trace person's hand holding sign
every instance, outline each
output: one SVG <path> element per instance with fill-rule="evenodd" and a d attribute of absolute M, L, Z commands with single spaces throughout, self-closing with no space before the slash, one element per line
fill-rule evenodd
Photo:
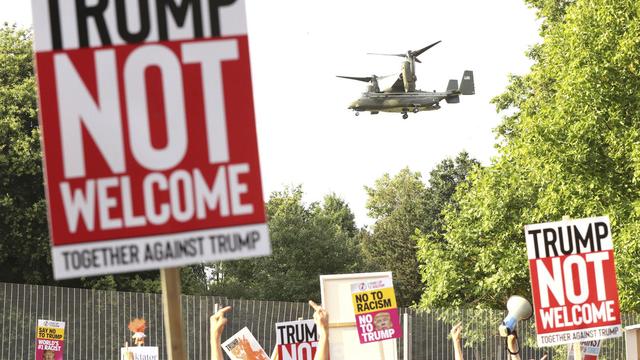
<path fill-rule="evenodd" d="M 327 311 L 322 307 L 310 299 L 309 304 L 315 311 L 313 317 L 319 332 L 319 339 L 318 348 L 314 360 L 329 360 L 329 315 Z"/>
<path fill-rule="evenodd" d="M 221 348 L 221 336 L 228 321 L 225 317 L 225 313 L 229 312 L 231 309 L 230 305 L 219 310 L 213 315 L 210 318 L 210 337 L 211 346 L 212 360 L 222 360 L 224 359 Z"/>

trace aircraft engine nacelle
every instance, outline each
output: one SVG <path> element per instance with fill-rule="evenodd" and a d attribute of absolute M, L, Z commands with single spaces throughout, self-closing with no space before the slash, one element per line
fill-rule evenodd
<path fill-rule="evenodd" d="M 409 61 L 405 61 L 403 64 L 402 69 L 402 73 L 405 92 L 415 91 L 415 76 L 413 72 L 411 63 Z"/>

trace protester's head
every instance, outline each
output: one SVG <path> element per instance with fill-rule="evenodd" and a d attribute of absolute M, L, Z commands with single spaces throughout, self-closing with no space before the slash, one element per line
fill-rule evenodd
<path fill-rule="evenodd" d="M 391 321 L 391 317 L 389 312 L 380 312 L 375 315 L 373 319 L 374 323 L 374 326 L 375 330 L 382 330 L 394 328 Z"/>
<path fill-rule="evenodd" d="M 43 353 L 43 355 L 42 360 L 55 360 L 55 352 L 51 350 L 45 350 Z"/>

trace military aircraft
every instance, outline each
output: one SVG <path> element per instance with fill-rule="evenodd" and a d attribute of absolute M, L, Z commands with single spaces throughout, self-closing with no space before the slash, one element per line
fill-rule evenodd
<path fill-rule="evenodd" d="M 469 70 L 465 71 L 459 87 L 457 80 L 453 79 L 449 81 L 446 91 L 442 92 L 429 92 L 416 89 L 415 62 L 421 63 L 418 56 L 439 43 L 439 41 L 415 51 L 408 50 L 406 54 L 373 54 L 405 57 L 402 67 L 402 71 L 393 85 L 382 92 L 377 81 L 382 78 L 375 75 L 367 77 L 339 76 L 338 77 L 371 83 L 360 98 L 352 103 L 348 108 L 355 111 L 357 117 L 361 111 L 368 111 L 372 114 L 377 114 L 381 111 L 386 112 L 402 112 L 403 119 L 407 119 L 409 111 L 415 112 L 440 109 L 440 101 L 444 100 L 448 103 L 460 103 L 459 95 L 474 95 L 475 91 L 473 72 Z"/>

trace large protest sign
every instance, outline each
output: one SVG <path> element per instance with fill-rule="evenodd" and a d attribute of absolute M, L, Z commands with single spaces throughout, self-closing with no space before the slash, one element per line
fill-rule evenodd
<path fill-rule="evenodd" d="M 353 302 L 352 285 L 356 283 L 375 281 L 381 279 L 392 279 L 392 272 L 378 272 L 374 273 L 320 275 L 320 281 L 322 305 L 329 314 L 329 326 L 330 358 L 335 359 L 398 360 L 397 348 L 397 342 L 395 338 L 384 341 L 362 343 L 356 320 L 356 316 Z"/>
<path fill-rule="evenodd" d="M 402 333 L 395 295 L 391 278 L 380 278 L 382 279 L 371 280 L 355 283 L 351 285 L 352 298 L 356 320 L 360 343 L 366 343 L 402 337 Z"/>
<path fill-rule="evenodd" d="M 318 346 L 318 341 L 319 335 L 317 327 L 313 320 L 302 320 L 295 321 L 276 323 L 276 337 L 278 360 L 313 360 Z"/>
<path fill-rule="evenodd" d="M 621 321 L 616 280 L 613 246 L 609 221 L 607 217 L 590 218 L 531 225 L 524 226 L 530 271 L 537 332 L 537 342 L 539 346 L 548 346 L 578 342 L 604 339 L 622 336 Z"/>
<path fill-rule="evenodd" d="M 221 345 L 224 350 L 231 360 L 269 360 L 268 356 L 248 328 L 244 327 Z"/>
<path fill-rule="evenodd" d="M 195 263 L 270 254 L 270 244 L 265 222 L 254 115 L 244 1 L 177 0 L 147 1 L 89 0 L 32 0 L 41 126 L 43 138 L 46 189 L 55 279 L 180 266 Z"/>
<path fill-rule="evenodd" d="M 57 360 L 64 360 L 64 348 L 65 326 L 65 322 L 46 320 L 38 320 L 36 332 L 36 359 Z"/>

